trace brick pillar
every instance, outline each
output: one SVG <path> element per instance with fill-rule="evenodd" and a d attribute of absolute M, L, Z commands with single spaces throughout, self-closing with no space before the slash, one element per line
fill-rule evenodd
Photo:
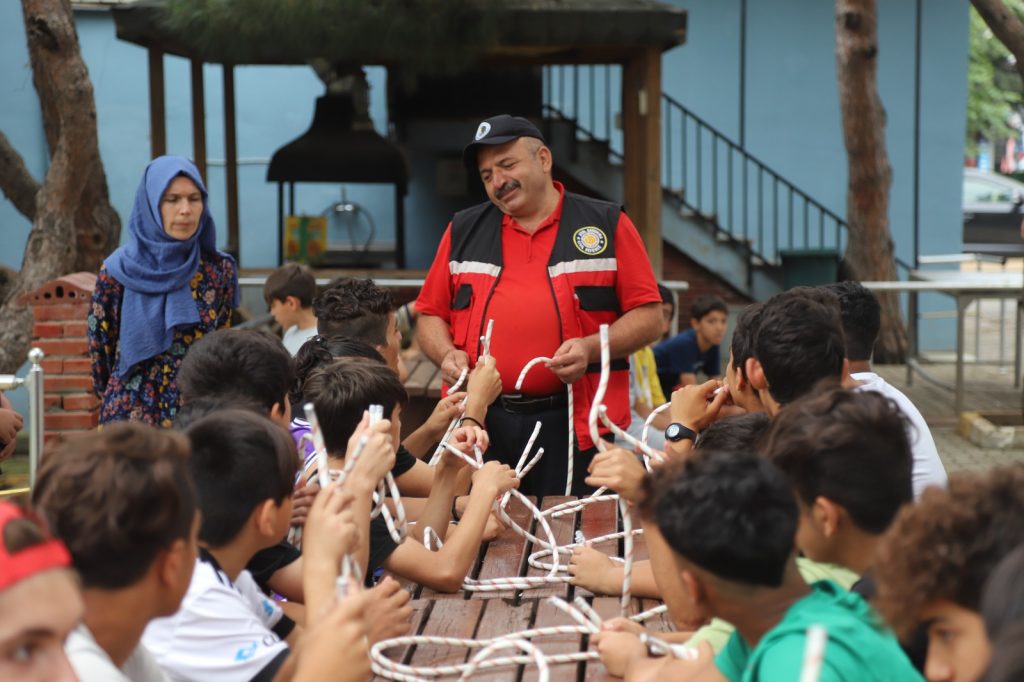
<path fill-rule="evenodd" d="M 97 426 L 99 401 L 93 392 L 88 352 L 87 317 L 96 278 L 94 273 L 80 272 L 59 278 L 23 295 L 21 301 L 31 307 L 34 319 L 32 345 L 43 350 L 45 357 L 43 364 L 44 373 L 45 440 L 49 442 L 74 432 L 89 430 Z"/>

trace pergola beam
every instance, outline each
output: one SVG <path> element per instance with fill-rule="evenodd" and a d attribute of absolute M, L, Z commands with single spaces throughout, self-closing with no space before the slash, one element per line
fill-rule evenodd
<path fill-rule="evenodd" d="M 622 98 L 624 161 L 624 196 L 626 208 L 644 241 L 655 276 L 660 278 L 662 274 L 662 239 L 660 222 L 662 201 L 660 141 L 661 85 L 661 50 L 647 48 L 637 51 L 623 66 Z"/>

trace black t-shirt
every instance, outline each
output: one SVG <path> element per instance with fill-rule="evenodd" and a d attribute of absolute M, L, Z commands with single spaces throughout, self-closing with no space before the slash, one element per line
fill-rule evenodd
<path fill-rule="evenodd" d="M 396 479 L 403 474 L 410 470 L 417 463 L 417 458 L 408 451 L 403 445 L 399 445 L 396 451 L 395 463 L 391 471 L 392 476 Z"/>
<path fill-rule="evenodd" d="M 369 549 L 367 573 L 365 579 L 366 586 L 371 587 L 374 583 L 373 577 L 375 572 L 399 546 L 391 536 L 384 518 L 380 515 L 369 522 Z"/>
<path fill-rule="evenodd" d="M 261 550 L 254 555 L 247 564 L 246 568 L 252 575 L 255 581 L 262 591 L 268 594 L 272 592 L 267 583 L 274 573 L 297 560 L 301 555 L 300 550 L 283 539 L 277 545 Z"/>

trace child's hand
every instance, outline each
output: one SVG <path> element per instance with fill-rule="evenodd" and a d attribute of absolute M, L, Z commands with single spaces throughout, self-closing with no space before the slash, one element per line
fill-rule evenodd
<path fill-rule="evenodd" d="M 340 602 L 335 602 L 321 621 L 304 635 L 296 652 L 297 662 L 296 674 L 292 679 L 296 682 L 311 682 L 328 679 L 350 682 L 362 682 L 370 678 L 371 673 L 367 635 L 367 612 L 372 599 L 369 591 L 361 591 L 349 595 Z"/>
<path fill-rule="evenodd" d="M 291 526 L 302 527 L 305 523 L 307 518 L 319 490 L 319 485 L 314 482 L 307 482 L 304 478 L 300 478 L 293 492 L 293 505 L 291 517 Z"/>
<path fill-rule="evenodd" d="M 489 496 L 494 497 L 500 496 L 512 489 L 518 488 L 520 482 L 515 473 L 509 466 L 495 461 L 486 463 L 472 475 L 473 493 L 479 489 L 486 491 Z"/>
<path fill-rule="evenodd" d="M 499 518 L 496 512 L 492 510 L 489 515 L 481 538 L 482 542 L 488 542 L 496 539 L 501 536 L 507 528 L 506 524 Z"/>
<path fill-rule="evenodd" d="M 8 407 L 0 407 L 0 444 L 7 446 L 15 439 L 18 432 L 21 431 L 24 425 L 22 416 L 18 413 Z M 7 398 L 4 398 L 5 403 Z"/>
<path fill-rule="evenodd" d="M 677 422 L 689 428 L 699 432 L 718 419 L 720 411 L 730 397 L 728 386 L 723 382 L 716 380 L 710 380 L 702 384 L 686 386 L 678 389 L 672 393 L 671 400 L 670 414 L 673 422 Z M 716 395 L 715 390 L 722 388 Z"/>
<path fill-rule="evenodd" d="M 336 484 L 332 484 L 317 495 L 313 501 L 303 530 L 303 552 L 307 566 L 331 565 L 336 571 L 343 556 L 354 551 L 358 540 L 358 533 L 350 506 L 354 498 L 351 494 L 341 490 Z"/>
<path fill-rule="evenodd" d="M 568 571 L 571 576 L 571 584 L 599 594 L 614 595 L 621 594 L 622 586 L 621 581 L 616 580 L 617 566 L 607 555 L 589 546 L 580 546 L 575 548 L 569 562 Z"/>
<path fill-rule="evenodd" d="M 645 475 L 645 470 L 635 454 L 621 448 L 614 448 L 595 455 L 588 468 L 589 475 L 584 481 L 589 485 L 598 487 L 606 486 L 619 494 L 621 498 L 633 504 L 641 503 L 643 494 L 642 481 Z"/>
<path fill-rule="evenodd" d="M 434 441 L 441 440 L 452 420 L 461 415 L 462 411 L 461 401 L 466 397 L 466 393 L 460 391 L 449 395 L 439 400 L 431 414 L 423 425 L 431 435 Z"/>
<path fill-rule="evenodd" d="M 395 464 L 395 450 L 391 435 L 391 424 L 389 420 L 383 419 L 370 427 L 368 414 L 364 414 L 363 420 L 349 440 L 346 455 L 346 460 L 355 454 L 360 439 L 363 435 L 367 435 L 367 442 L 362 451 L 352 473 L 358 477 L 363 477 L 372 489 Z"/>
<path fill-rule="evenodd" d="M 647 649 L 636 633 L 603 629 L 591 637 L 590 642 L 597 647 L 601 660 L 609 674 L 619 678 L 624 677 L 628 665 L 635 659 L 648 657 Z"/>
<path fill-rule="evenodd" d="M 390 577 L 386 577 L 373 588 L 367 591 L 370 598 L 367 611 L 373 615 L 368 624 L 368 636 L 371 644 L 387 639 L 404 635 L 410 630 L 412 609 L 409 605 L 411 595 L 397 581 Z"/>
<path fill-rule="evenodd" d="M 449 443 L 454 447 L 470 457 L 474 457 L 474 446 L 479 447 L 482 452 L 486 452 L 489 445 L 489 437 L 486 431 L 478 426 L 467 424 L 455 430 L 449 439 Z"/>
<path fill-rule="evenodd" d="M 480 361 L 468 376 L 467 391 L 469 398 L 475 405 L 485 409 L 501 394 L 502 387 L 501 378 L 496 366 L 496 362 L 493 357 L 489 357 L 484 361 Z"/>
<path fill-rule="evenodd" d="M 617 617 L 603 622 L 602 626 L 602 630 L 614 632 L 625 632 L 637 635 L 647 632 L 647 629 L 639 623 L 628 618 L 621 617 Z"/>

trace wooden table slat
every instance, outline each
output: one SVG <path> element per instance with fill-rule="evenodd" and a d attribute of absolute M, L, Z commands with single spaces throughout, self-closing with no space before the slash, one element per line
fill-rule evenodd
<path fill-rule="evenodd" d="M 484 612 L 479 624 L 475 637 L 482 640 L 505 635 L 530 628 L 534 618 L 536 602 L 532 601 L 516 606 L 508 599 L 489 599 L 485 601 Z M 515 669 L 506 669 L 498 670 L 488 673 L 477 673 L 471 678 L 476 682 L 484 680 L 495 682 L 503 682 L 518 679 L 522 666 Z"/>
<path fill-rule="evenodd" d="M 586 506 L 581 513 L 580 529 L 587 540 L 618 532 L 618 503 L 611 501 L 593 503 Z M 594 545 L 595 549 L 609 556 L 619 556 L 619 542 L 610 541 Z M 591 591 L 582 588 L 576 588 L 576 593 L 585 597 L 595 596 Z"/>
<path fill-rule="evenodd" d="M 577 652 L 582 650 L 583 634 L 566 634 L 542 637 L 535 639 L 533 643 L 538 645 L 546 655 Z M 538 628 L 543 627 L 565 625 L 576 625 L 577 623 L 566 614 L 549 603 L 545 600 L 540 600 L 537 605 L 537 610 L 533 627 Z M 556 680 L 575 680 L 578 676 L 579 664 L 563 663 L 549 666 L 550 678 Z M 521 682 L 532 682 L 538 679 L 536 666 L 529 665 L 524 668 Z"/>
<path fill-rule="evenodd" d="M 574 541 L 576 514 L 567 514 L 553 519 L 549 518 L 549 522 L 556 541 L 559 546 L 569 544 Z M 523 598 L 545 598 L 549 596 L 559 596 L 565 598 L 569 595 L 569 584 L 565 583 L 552 583 L 536 589 L 527 590 L 523 594 Z M 545 510 L 575 498 L 563 496 L 545 496 L 542 501 L 541 511 Z M 547 575 L 548 571 L 534 568 L 528 566 L 526 575 L 531 576 Z M 546 536 L 538 523 L 534 531 L 535 536 L 546 540 Z M 540 548 L 533 548 L 532 543 L 528 543 L 524 551 L 528 554 Z M 559 562 L 563 564 L 568 561 L 568 555 L 562 555 Z"/>
<path fill-rule="evenodd" d="M 481 580 L 523 575 L 526 558 L 524 551 L 527 542 L 525 538 L 510 527 L 505 530 L 498 538 L 488 544 L 482 565 L 476 577 Z M 508 515 L 522 527 L 531 530 L 533 519 L 529 510 L 518 500 L 512 499 L 506 509 Z M 485 599 L 514 597 L 514 589 L 498 592 L 475 592 L 472 597 Z M 537 498 L 529 498 L 535 505 Z"/>
<path fill-rule="evenodd" d="M 675 632 L 676 630 L 667 612 L 648 619 L 644 624 L 647 628 L 653 631 L 668 632 Z M 640 611 L 645 611 L 661 605 L 663 601 L 652 599 L 644 599 L 640 600 Z"/>
<path fill-rule="evenodd" d="M 442 599 L 433 601 L 427 620 L 420 634 L 440 637 L 463 638 L 473 638 L 479 621 L 483 605 L 483 601 L 473 600 Z M 467 647 L 458 647 L 446 645 L 421 644 L 416 646 L 409 661 L 412 666 L 435 666 L 462 662 L 467 659 L 468 651 Z"/>

